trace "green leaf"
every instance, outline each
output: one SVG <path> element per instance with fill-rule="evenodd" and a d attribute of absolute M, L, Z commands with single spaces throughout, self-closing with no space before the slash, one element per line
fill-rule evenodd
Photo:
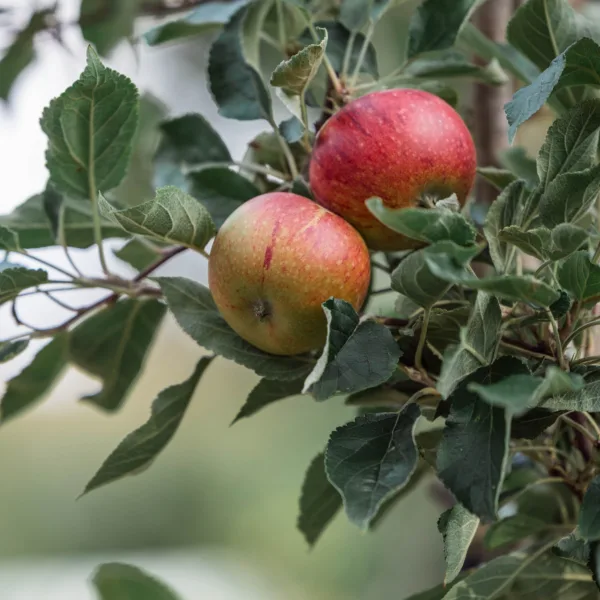
<path fill-rule="evenodd" d="M 324 454 L 320 452 L 311 463 L 306 473 L 300 498 L 300 511 L 297 523 L 298 528 L 310 546 L 315 544 L 330 522 L 336 515 L 342 506 L 342 499 L 339 493 L 327 478 L 325 470 L 325 459 Z"/>
<path fill-rule="evenodd" d="M 444 50 L 453 46 L 461 29 L 477 5 L 477 0 L 425 0 L 417 9 L 412 18 L 409 26 L 408 59 L 426 52 Z"/>
<path fill-rule="evenodd" d="M 273 122 L 271 99 L 260 74 L 246 60 L 242 46 L 241 36 L 247 11 L 245 6 L 235 13 L 212 46 L 210 52 L 208 70 L 211 91 L 216 102 L 219 107 L 219 114 L 227 118 L 242 120 L 264 119 Z"/>
<path fill-rule="evenodd" d="M 0 250 L 9 251 L 17 251 L 21 250 L 19 243 L 17 234 L 12 230 L 0 225 Z"/>
<path fill-rule="evenodd" d="M 325 400 L 336 394 L 343 393 L 354 393 L 377 386 L 387 381 L 395 372 L 401 353 L 389 329 L 383 325 L 370 321 L 360 322 L 359 316 L 348 302 L 332 298 L 323 303 L 328 328 L 326 344 L 322 354 L 314 368 L 305 381 L 303 393 L 309 392 L 319 401 Z"/>
<path fill-rule="evenodd" d="M 442 600 L 451 587 L 447 586 L 443 584 L 439 584 L 433 588 L 410 596 L 405 600 Z"/>
<path fill-rule="evenodd" d="M 527 151 L 522 147 L 518 146 L 505 149 L 499 153 L 499 161 L 503 167 L 508 169 L 520 179 L 524 180 L 528 189 L 533 190 L 539 185 L 539 180 L 536 161 L 528 155 Z"/>
<path fill-rule="evenodd" d="M 142 0 L 129 0 L 125 3 L 121 0 L 82 0 L 79 21 L 84 39 L 92 43 L 100 55 L 107 56 L 118 44 L 123 39 L 131 39 L 134 32 L 134 23 Z"/>
<path fill-rule="evenodd" d="M 267 378 L 285 381 L 297 380 L 307 376 L 315 364 L 307 357 L 285 357 L 270 355 L 254 347 L 238 336 L 227 324 L 219 313 L 207 287 L 188 279 L 179 277 L 159 277 L 155 279 L 160 286 L 170 309 L 181 328 L 200 345 L 224 357 L 239 363 L 253 370 L 258 374 Z"/>
<path fill-rule="evenodd" d="M 600 540 L 600 476 L 596 476 L 589 484 L 584 496 L 579 515 L 578 528 L 580 534 L 586 541 L 596 541 Z"/>
<path fill-rule="evenodd" d="M 508 81 L 508 77 L 495 58 L 486 66 L 477 65 L 469 61 L 462 53 L 450 51 L 428 56 L 414 60 L 408 65 L 404 71 L 408 76 L 427 79 L 447 79 L 462 78 L 479 81 L 491 85 L 505 85 Z"/>
<path fill-rule="evenodd" d="M 589 544 L 579 537 L 577 533 L 573 532 L 560 540 L 553 548 L 553 553 L 560 557 L 573 560 L 585 566 L 589 560 L 590 550 Z"/>
<path fill-rule="evenodd" d="M 242 407 L 233 421 L 232 425 L 241 419 L 249 417 L 259 411 L 263 408 L 273 403 L 286 398 L 299 395 L 303 393 L 304 380 L 281 381 L 264 378 L 252 389 L 245 403 Z"/>
<path fill-rule="evenodd" d="M 459 384 L 448 399 L 450 406 L 450 412 L 447 418 L 441 443 L 438 448 L 437 461 L 438 476 L 465 508 L 485 521 L 493 521 L 497 518 L 498 503 L 508 455 L 508 443 L 510 436 L 510 417 L 504 410 L 491 406 L 483 401 L 470 390 L 470 385 L 474 383 L 489 385 L 515 372 L 515 363 L 520 362 L 511 357 L 496 360 L 492 365 L 482 366 L 472 373 Z"/>
<path fill-rule="evenodd" d="M 248 4 L 248 0 L 234 0 L 230 2 L 205 2 L 184 17 L 163 24 L 153 28 L 146 32 L 143 37 L 148 45 L 155 46 L 168 42 L 181 39 L 211 31 L 226 24 L 235 13 L 242 7 Z"/>
<path fill-rule="evenodd" d="M 479 357 L 491 364 L 495 356 L 501 335 L 502 317 L 498 301 L 492 296 L 479 291 L 470 319 L 465 329 L 461 329 L 460 344 L 446 351 L 437 387 L 438 391 L 447 399 L 460 381 L 478 369 L 481 365 Z"/>
<path fill-rule="evenodd" d="M 302 96 L 305 92 L 318 71 L 324 57 L 328 39 L 328 34 L 326 29 L 320 28 L 316 30 L 322 38 L 321 42 L 311 44 L 305 47 L 290 58 L 281 62 L 272 73 L 270 80 L 272 86 L 280 88 L 284 94 L 291 96 Z"/>
<path fill-rule="evenodd" d="M 562 223 L 574 222 L 581 218 L 594 203 L 600 191 L 600 164 L 598 166 L 578 172 L 565 173 L 558 176 L 548 185 L 539 203 L 538 208 L 541 220 L 544 225 L 551 228 Z"/>
<path fill-rule="evenodd" d="M 373 9 L 373 0 L 343 0 L 340 7 L 339 20 L 343 25 L 343 26 L 352 31 L 358 31 L 364 27 L 368 22 L 370 20 Z"/>
<path fill-rule="evenodd" d="M 100 566 L 94 575 L 92 581 L 99 595 L 99 600 L 180 600 L 179 596 L 164 584 L 140 569 L 130 565 L 119 563 L 107 563 Z"/>
<path fill-rule="evenodd" d="M 341 72 L 343 65 L 345 52 L 350 40 L 351 33 L 343 24 L 338 21 L 320 21 L 315 23 L 316 27 L 327 29 L 328 35 L 328 41 L 326 50 L 326 54 L 333 68 L 337 72 Z M 372 44 L 368 43 L 364 58 L 360 68 L 360 72 L 368 74 L 375 78 L 379 78 L 376 50 Z M 354 43 L 350 54 L 348 70 L 351 74 L 357 65 L 365 39 L 365 35 L 359 32 L 355 36 Z M 298 40 L 300 44 L 306 45 L 314 43 L 313 35 L 307 30 L 302 34 Z"/>
<path fill-rule="evenodd" d="M 542 598 L 546 600 L 593 600 L 597 598 L 597 591 L 588 570 L 578 563 L 548 554 L 539 557 L 519 553 L 495 558 L 480 568 L 475 570 L 466 578 L 458 583 L 444 596 L 444 600 L 470 600 L 477 598 L 489 600 L 515 598 Z"/>
<path fill-rule="evenodd" d="M 420 415 L 419 407 L 415 404 L 409 404 L 398 413 L 383 413 L 363 415 L 333 432 L 328 443 L 325 458 L 325 466 L 328 478 L 342 496 L 348 519 L 365 530 L 374 518 L 385 501 L 404 487 L 410 479 L 417 466 L 418 454 L 414 438 L 414 430 L 416 422 Z"/>
<path fill-rule="evenodd" d="M 189 114 L 163 122 L 160 126 L 162 138 L 155 157 L 155 181 L 158 188 L 173 180 L 174 175 L 179 174 L 183 167 L 187 168 L 209 162 L 231 162 L 232 158 L 227 147 L 219 135 L 205 118 L 199 114 Z"/>
<path fill-rule="evenodd" d="M 480 519 L 476 516 L 472 514 L 458 502 L 453 508 L 449 509 L 443 513 L 438 521 L 438 529 L 443 536 L 444 544 L 444 552 L 446 564 L 446 570 L 444 580 L 445 584 L 452 582 L 458 577 L 463 567 L 466 556 L 472 541 L 479 527 Z"/>
<path fill-rule="evenodd" d="M 158 260 L 161 256 L 160 247 L 144 242 L 137 238 L 131 240 L 120 249 L 114 252 L 116 257 L 132 266 L 136 270 L 141 271 Z"/>
<path fill-rule="evenodd" d="M 507 300 L 520 301 L 539 306 L 548 307 L 561 297 L 559 293 L 547 284 L 531 276 L 516 276 L 508 275 L 479 278 L 466 270 L 462 264 L 454 259 L 456 252 L 449 246 L 445 248 L 438 244 L 425 249 L 425 260 L 430 271 L 438 278 L 453 284 L 459 284 L 469 288 L 486 292 Z"/>
<path fill-rule="evenodd" d="M 572 254 L 582 246 L 588 239 L 589 235 L 583 228 L 567 223 L 562 223 L 551 230 L 545 227 L 524 231 L 515 226 L 511 226 L 501 231 L 499 236 L 501 240 L 516 246 L 524 252 L 541 260 L 550 259 L 554 261 L 562 259 Z"/>
<path fill-rule="evenodd" d="M 167 186 L 157 190 L 156 197 L 152 200 L 128 209 L 118 210 L 111 206 L 100 194 L 99 199 L 99 206 L 102 214 L 120 225 L 131 234 L 148 236 L 172 244 L 181 244 L 193 249 L 203 251 L 208 242 L 214 237 L 216 229 L 208 210 L 194 197 L 173 186 Z"/>
<path fill-rule="evenodd" d="M 449 240 L 461 246 L 470 246 L 475 242 L 476 232 L 473 227 L 461 214 L 445 208 L 428 209 L 416 208 L 390 209 L 385 206 L 380 198 L 373 197 L 366 201 L 367 207 L 376 218 L 389 228 L 412 239 L 428 243 L 435 243 L 440 241 Z"/>
<path fill-rule="evenodd" d="M 509 271 L 509 259 L 511 255 L 511 249 L 507 242 L 501 239 L 500 232 L 508 227 L 519 223 L 521 208 L 528 194 L 525 182 L 520 180 L 509 185 L 490 206 L 484 226 L 484 233 L 489 245 L 489 249 L 496 271 L 500 274 Z"/>
<path fill-rule="evenodd" d="M 485 178 L 490 183 L 499 190 L 502 191 L 519 178 L 507 169 L 501 169 L 494 167 L 478 167 L 477 170 L 478 174 Z"/>
<path fill-rule="evenodd" d="M 11 360 L 24 351 L 27 347 L 29 343 L 29 339 L 20 340 L 9 342 L 0 342 L 0 364 L 5 363 Z"/>
<path fill-rule="evenodd" d="M 543 531 L 548 527 L 548 523 L 542 520 L 538 519 L 526 514 L 517 514 L 493 523 L 487 531 L 484 539 L 484 543 L 487 549 L 492 550 L 517 542 Z"/>
<path fill-rule="evenodd" d="M 391 282 L 392 288 L 410 299 L 419 305 L 426 308 L 431 306 L 438 300 L 443 297 L 451 285 L 433 273 L 428 264 L 426 251 L 430 249 L 441 252 L 452 252 L 454 258 L 462 264 L 468 264 L 473 257 L 479 252 L 479 247 L 461 247 L 447 241 L 443 241 L 421 250 L 414 252 L 404 259 L 391 275 Z"/>
<path fill-rule="evenodd" d="M 592 576 L 597 588 L 600 589 L 600 542 L 595 542 L 590 544 L 590 548 L 589 557 L 587 564 L 588 569 L 592 572 Z"/>
<path fill-rule="evenodd" d="M 279 123 L 279 130 L 281 134 L 288 143 L 292 144 L 300 141 L 302 138 L 304 130 L 304 126 L 301 121 L 301 120 L 294 116 Z"/>
<path fill-rule="evenodd" d="M 46 271 L 39 269 L 35 270 L 4 262 L 0 264 L 0 305 L 17 297 L 20 292 L 30 287 L 34 287 L 46 282 L 48 279 L 48 275 Z"/>
<path fill-rule="evenodd" d="M 532 399 L 543 380 L 524 372 L 523 374 L 511 375 L 491 385 L 481 385 L 477 383 L 473 383 L 469 384 L 469 391 L 476 393 L 479 397 L 490 405 L 502 407 L 509 411 L 516 416 L 520 416 L 533 407 Z"/>
<path fill-rule="evenodd" d="M 0 402 L 0 422 L 4 423 L 31 407 L 49 393 L 53 386 L 60 376 L 67 364 L 68 336 L 67 332 L 60 332 L 53 339 L 38 352 L 31 363 L 21 371 L 21 373 L 7 382 L 5 393 Z"/>
<path fill-rule="evenodd" d="M 574 379 L 572 388 L 562 390 L 544 400 L 541 405 L 543 408 L 554 412 L 559 411 L 573 411 L 600 412 L 600 383 L 596 381 L 586 382 L 582 388 L 580 379 Z M 574 378 L 578 374 L 573 374 Z"/>
<path fill-rule="evenodd" d="M 71 197 L 88 199 L 96 194 L 98 190 L 107 191 L 117 186 L 123 179 L 127 171 L 138 120 L 138 90 L 128 78 L 103 66 L 94 50 L 90 47 L 87 53 L 87 66 L 78 80 L 60 96 L 54 99 L 42 114 L 41 127 L 50 140 L 46 154 L 47 166 L 50 172 L 50 178 L 56 189 Z"/>
<path fill-rule="evenodd" d="M 150 418 L 146 423 L 125 437 L 123 440 L 104 462 L 98 471 L 85 487 L 84 494 L 128 475 L 134 475 L 149 467 L 156 458 L 165 448 L 171 440 L 179 427 L 196 389 L 201 377 L 214 357 L 202 357 L 198 363 L 192 375 L 184 382 L 168 387 L 159 393 L 152 405 Z"/>
<path fill-rule="evenodd" d="M 581 26 L 575 11 L 565 0 L 529 0 L 516 11 L 508 25 L 507 32 L 507 38 L 510 43 L 532 61 L 542 71 L 549 67 L 553 60 L 586 33 L 585 28 Z"/>
<path fill-rule="evenodd" d="M 600 266 L 592 263 L 586 251 L 579 251 L 567 258 L 559 268 L 557 274 L 560 285 L 571 294 L 573 298 L 581 302 L 587 301 L 600 295 Z"/>
<path fill-rule="evenodd" d="M 541 404 L 546 400 L 555 396 L 581 390 L 585 384 L 583 378 L 579 374 L 566 373 L 557 367 L 549 367 L 544 378 L 531 375 L 520 365 L 515 364 L 515 371 L 522 371 L 517 374 L 510 375 L 491 385 L 482 385 L 475 383 L 469 384 L 469 390 L 475 393 L 483 400 L 493 406 L 504 408 L 513 416 L 521 416 L 531 409 Z M 546 403 L 543 408 L 547 408 Z"/>
<path fill-rule="evenodd" d="M 565 60 L 564 55 L 560 55 L 551 63 L 549 67 L 545 70 L 529 85 L 518 90 L 514 95 L 511 101 L 506 104 L 504 108 L 509 126 L 508 136 L 510 144 L 514 141 L 518 128 L 531 117 L 538 112 L 548 99 L 557 85 L 562 74 L 565 64 Z"/>
<path fill-rule="evenodd" d="M 215 167 L 193 172 L 188 175 L 192 185 L 190 193 L 202 203 L 208 210 L 216 226 L 220 227 L 231 213 L 235 211 L 241 204 L 259 195 L 260 191 L 254 184 L 242 176 L 226 168 Z"/>
<path fill-rule="evenodd" d="M 262 0 L 258 2 L 251 2 L 244 10 L 245 16 L 241 33 L 241 39 L 242 51 L 246 61 L 250 65 L 259 73 L 261 73 L 261 33 L 266 27 L 266 20 L 276 0 Z M 284 15 L 288 12 L 284 10 Z"/>
<path fill-rule="evenodd" d="M 499 240 L 515 246 L 524 252 L 543 261 L 546 254 L 545 249 L 551 245 L 551 231 L 546 228 L 538 228 L 527 231 L 524 231 L 517 226 L 510 226 L 501 230 L 498 235 Z"/>
<path fill-rule="evenodd" d="M 586 170 L 597 164 L 597 153 L 600 125 L 600 100 L 595 99 L 583 102 L 555 121 L 548 130 L 545 141 L 539 153 L 537 165 L 540 182 L 544 191 L 559 175 Z"/>
<path fill-rule="evenodd" d="M 0 226 L 4 226 L 14 231 L 18 236 L 19 243 L 22 248 L 32 249 L 56 245 L 56 240 L 52 232 L 51 225 L 43 205 L 43 198 L 42 193 L 31 197 L 9 214 L 0 216 Z M 80 202 L 67 204 L 64 227 L 66 242 L 71 247 L 86 248 L 95 243 L 93 231 L 93 222 L 91 212 L 87 206 Z M 120 227 L 102 220 L 102 230 L 103 238 L 123 237 L 127 235 Z"/>
<path fill-rule="evenodd" d="M 505 110 L 509 124 L 509 139 L 511 143 L 519 126 L 539 111 L 554 91 L 564 88 L 575 86 L 589 85 L 595 87 L 600 86 L 600 47 L 592 40 L 588 38 L 582 38 L 556 57 L 550 64 L 529 86 L 522 88 L 516 92 L 512 101 L 505 105 Z"/>
<path fill-rule="evenodd" d="M 120 407 L 141 369 L 156 332 L 165 313 L 165 306 L 156 300 L 141 301 L 134 299 L 126 299 L 104 309 L 85 320 L 71 332 L 69 343 L 69 360 L 84 371 L 102 380 L 102 389 L 95 394 L 86 396 L 81 399 L 90 402 L 107 411 L 115 411 Z"/>
<path fill-rule="evenodd" d="M 55 9 L 35 11 L 31 17 L 29 22 L 23 30 L 19 31 L 9 47 L 0 61 L 0 99 L 6 101 L 15 82 L 19 76 L 29 65 L 33 61 L 35 56 L 33 43 L 36 34 L 47 28 L 47 20 L 52 16 Z"/>

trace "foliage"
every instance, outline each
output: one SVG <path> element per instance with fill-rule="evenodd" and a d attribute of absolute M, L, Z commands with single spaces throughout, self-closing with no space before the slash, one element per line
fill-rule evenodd
<path fill-rule="evenodd" d="M 233 422 L 250 417 L 274 403 L 292 396 L 322 402 L 343 394 L 352 416 L 335 430 L 307 470 L 300 500 L 299 529 L 312 546 L 343 507 L 349 521 L 364 529 L 371 528 L 426 475 L 436 476 L 458 501 L 438 520 L 447 562 L 445 583 L 413 598 L 598 598 L 600 519 L 600 357 L 593 352 L 600 297 L 599 165 L 600 107 L 600 35 L 562 0 L 528 0 L 513 14 L 505 46 L 493 42 L 469 22 L 476 0 L 423 0 L 412 16 L 405 56 L 392 71 L 381 73 L 373 40 L 379 23 L 393 8 L 393 2 L 269 0 L 206 1 L 145 33 L 140 42 L 158 46 L 213 32 L 207 77 L 221 116 L 234 120 L 262 120 L 266 130 L 250 142 L 244 162 L 234 162 L 226 143 L 201 114 L 179 115 L 152 126 L 159 141 L 153 161 L 154 196 L 122 200 L 117 191 L 144 139 L 137 135 L 141 102 L 134 82 L 104 65 L 101 58 L 133 33 L 135 21 L 165 3 L 83 1 L 79 25 L 90 46 L 83 75 L 45 109 L 40 124 L 47 137 L 48 187 L 0 219 L 0 298 L 21 326 L 16 337 L 0 340 L 0 363 L 10 361 L 39 339 L 47 342 L 8 384 L 0 403 L 1 424 L 39 403 L 71 364 L 98 378 L 99 392 L 84 398 L 107 412 L 121 409 L 141 371 L 163 317 L 168 310 L 183 331 L 208 352 L 188 378 L 159 392 L 148 421 L 125 438 L 90 479 L 84 493 L 147 468 L 174 437 L 205 371 L 220 357 L 238 362 L 261 377 Z M 523 84 L 505 108 L 512 140 L 521 124 L 547 103 L 557 116 L 535 161 L 517 147 L 503 154 L 502 167 L 480 164 L 480 172 L 499 189 L 483 225 L 471 218 L 471 205 L 458 212 L 456 198 L 442 198 L 437 206 L 391 210 L 378 198 L 364 198 L 369 211 L 386 226 L 414 241 L 414 250 L 373 256 L 372 266 L 389 282 L 384 291 L 396 296 L 395 308 L 381 317 L 374 312 L 374 289 L 359 312 L 339 298 L 323 299 L 323 317 L 329 327 L 323 349 L 305 355 L 284 357 L 267 354 L 242 339 L 221 317 L 208 287 L 183 277 L 155 277 L 155 270 L 183 251 L 208 256 L 211 241 L 231 212 L 262 192 L 278 189 L 312 196 L 306 175 L 315 136 L 330 114 L 364 93 L 393 87 L 424 88 L 453 103 L 455 81 L 502 85 L 515 75 Z M 25 294 L 51 294 L 59 285 L 70 289 L 97 288 L 107 292 L 98 302 L 76 308 L 67 320 L 43 329 L 24 326 L 17 307 Z M 110 564 L 101 566 L 92 580 L 102 598 L 177 598 L 173 591 L 133 566 Z M 60 32 L 54 9 L 34 13 L 0 61 L 0 98 L 7 100 L 13 82 L 34 57 L 34 37 L 43 31 Z M 73 266 L 55 281 L 34 249 L 62 245 Z M 106 264 L 104 239 L 118 237 L 125 243 L 115 254 L 138 272 L 131 280 L 114 275 Z M 79 273 L 70 250 L 90 247 L 99 253 L 104 273 L 100 278 Z M 481 525 L 487 527 L 484 544 L 499 555 L 475 569 L 467 557 Z M 531 509 L 540 489 L 569 509 L 555 512 Z M 262 58 L 266 45 L 277 57 L 279 65 L 268 73 Z M 275 122 L 273 103 L 281 100 L 291 114 L 281 123 Z"/>

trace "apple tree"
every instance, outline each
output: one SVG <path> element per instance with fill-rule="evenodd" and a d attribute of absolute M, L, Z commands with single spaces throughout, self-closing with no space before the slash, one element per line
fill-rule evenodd
<path fill-rule="evenodd" d="M 224 118 L 263 121 L 266 130 L 249 144 L 244 161 L 234 162 L 225 142 L 201 114 L 184 114 L 159 123 L 152 196 L 123 199 L 117 192 L 139 145 L 140 96 L 133 81 L 104 65 L 103 59 L 122 38 L 132 38 L 135 17 L 175 12 L 160 2 L 83 2 L 79 25 L 90 46 L 82 76 L 45 108 L 39 124 L 47 137 L 48 186 L 0 220 L 0 299 L 21 326 L 17 335 L 0 340 L 0 362 L 10 361 L 36 339 L 46 342 L 23 372 L 7 382 L 0 404 L 2 425 L 38 404 L 70 364 L 100 380 L 101 390 L 85 399 L 103 411 L 116 413 L 127 399 L 166 312 L 206 352 L 186 381 L 175 381 L 155 398 L 148 421 L 121 441 L 83 488 L 85 494 L 150 465 L 175 435 L 203 375 L 214 360 L 231 359 L 261 376 L 234 420 L 245 419 L 279 401 L 304 394 L 320 403 L 344 395 L 349 419 L 323 441 L 323 450 L 298 478 L 300 532 L 312 546 L 339 512 L 364 531 L 385 526 L 385 515 L 425 478 L 437 480 L 455 500 L 438 521 L 447 560 L 444 582 L 412 599 L 598 598 L 600 559 L 600 355 L 595 327 L 600 324 L 599 136 L 600 128 L 600 30 L 574 12 L 567 0 L 527 0 L 511 16 L 504 45 L 491 40 L 470 21 L 478 0 L 424 0 L 412 13 L 405 52 L 391 70 L 381 71 L 373 41 L 378 26 L 395 7 L 390 0 L 238 0 L 231 2 L 182 2 L 192 12 L 178 13 L 147 31 L 137 42 L 157 46 L 213 31 L 207 75 L 212 95 Z M 476 164 L 473 141 L 457 107 L 456 82 L 498 86 L 517 81 L 519 89 L 504 108 L 511 143 L 521 125 L 545 107 L 556 115 L 535 161 L 515 146 L 504 166 Z M 0 97 L 7 99 L 13 82 L 34 56 L 33 38 L 43 30 L 60 35 L 60 24 L 52 8 L 36 12 L 0 60 Z M 43 294 L 64 306 L 63 291 L 92 288 L 105 291 L 98 301 L 73 308 L 69 319 L 40 328 L 30 326 L 18 303 L 26 295 Z M 176 598 L 162 583 L 128 565 L 106 564 L 93 578 L 102 599 L 126 596 L 130 585 L 148 590 L 145 597 Z M 182 252 L 197 252 L 209 260 L 209 286 L 182 277 L 156 276 L 157 269 Z M 130 280 L 111 273 L 106 259 L 108 238 L 123 240 L 117 255 L 138 272 Z M 70 249 L 95 247 L 104 272 L 99 278 L 80 271 Z M 481 205 L 472 189 L 476 170 L 498 190 L 490 206 Z M 31 251 L 54 245 L 63 247 L 71 267 L 59 269 Z M 278 67 L 267 70 L 262 51 L 266 46 L 277 55 Z M 483 534 L 484 556 L 472 560 L 473 539 Z M 272 107 L 281 101 L 290 113 L 278 123 Z"/>

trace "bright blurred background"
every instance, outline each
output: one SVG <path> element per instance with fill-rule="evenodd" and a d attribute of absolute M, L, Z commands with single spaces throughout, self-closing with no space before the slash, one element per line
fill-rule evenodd
<path fill-rule="evenodd" d="M 340 515 L 311 552 L 295 527 L 300 489 L 307 465 L 324 446 L 330 430 L 354 417 L 340 399 L 318 405 L 305 398 L 289 399 L 229 428 L 230 424 L 257 379 L 253 373 L 220 358 L 211 365 L 174 440 L 148 471 L 77 499 L 87 481 L 123 437 L 146 420 L 152 400 L 163 387 L 187 378 L 202 351 L 168 319 L 164 324 L 139 381 L 123 409 L 115 415 L 102 414 L 77 398 L 95 390 L 98 383 L 71 369 L 44 403 L 0 430 L 0 600 L 87 600 L 95 597 L 88 580 L 96 565 L 106 561 L 125 561 L 150 570 L 187 599 L 236 600 L 363 600 L 398 599 L 439 582 L 443 566 L 441 541 L 435 525 L 442 506 L 436 503 L 429 480 L 396 506 L 375 532 L 363 534 Z M 37 122 L 44 107 L 76 79 L 84 66 L 85 44 L 77 27 L 64 28 L 64 48 L 43 33 L 36 40 L 37 59 L 16 83 L 8 105 L 0 105 L 0 213 L 6 213 L 45 187 L 44 149 L 47 143 Z M 178 116 L 190 112 L 202 112 L 226 140 L 235 159 L 243 157 L 246 143 L 265 128 L 260 122 L 234 122 L 219 117 L 207 89 L 204 73 L 211 36 L 185 43 L 152 49 L 142 44 L 120 44 L 107 64 L 131 77 L 143 93 L 152 95 L 158 103 L 146 115 Z M 407 18 L 417 2 L 412 0 L 395 9 L 375 37 L 383 72 L 397 62 L 403 47 Z M 35 297 L 22 305 L 22 313 L 39 326 L 64 317 L 58 308 Z M 162 271 L 206 281 L 206 266 L 203 258 L 184 254 Z M 0 5 L 11 9 L 10 26 L 20 26 L 43 1 L 14 0 Z M 24 367 L 39 347 L 32 345 L 25 354 L 0 368 L 0 386 Z M 144 191 L 143 169 L 154 147 L 149 139 L 148 155 L 122 192 L 134 196 Z M 59 1 L 61 22 L 77 21 L 77 0 Z M 89 270 L 99 270 L 94 250 L 74 252 L 78 264 Z M 0 310 L 0 334 L 3 339 L 18 331 L 5 307 Z M 9 45 L 11 29 L 0 26 L 0 49 Z M 42 250 L 41 255 L 61 263 L 60 251 Z M 533 152 L 543 132 L 527 138 Z M 114 258 L 114 269 L 127 274 L 127 267 Z M 138 34 L 154 23 L 139 22 Z"/>

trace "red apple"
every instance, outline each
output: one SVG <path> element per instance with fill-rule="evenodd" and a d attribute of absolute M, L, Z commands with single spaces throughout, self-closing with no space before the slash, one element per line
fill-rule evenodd
<path fill-rule="evenodd" d="M 274 192 L 259 196 L 243 204 L 227 219 L 219 231 L 211 250 L 209 262 L 209 285 L 216 304 L 224 319 L 243 338 L 263 351 L 280 355 L 295 355 L 323 346 L 326 338 L 326 321 L 321 304 L 331 296 L 348 301 L 357 311 L 361 307 L 367 294 L 370 277 L 370 256 L 363 239 L 346 221 L 306 198 L 290 193 Z"/>
<path fill-rule="evenodd" d="M 320 204 L 347 220 L 363 235 L 369 247 L 375 250 L 395 251 L 417 247 L 417 243 L 389 229 L 374 217 L 365 205 L 365 200 L 374 196 L 380 197 L 388 208 L 404 208 L 424 205 L 428 199 L 441 199 L 455 193 L 461 205 L 465 202 L 473 184 L 476 173 L 476 154 L 472 138 L 465 124 L 457 112 L 443 100 L 427 92 L 411 89 L 398 89 L 371 93 L 351 102 L 330 118 L 318 133 L 310 165 L 310 183 L 315 197 Z"/>

